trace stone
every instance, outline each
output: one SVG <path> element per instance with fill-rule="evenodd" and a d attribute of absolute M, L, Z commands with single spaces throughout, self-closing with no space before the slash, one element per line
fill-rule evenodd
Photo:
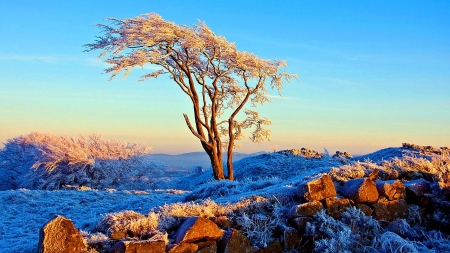
<path fill-rule="evenodd" d="M 219 216 L 221 217 L 216 217 L 212 219 L 214 223 L 215 223 L 219 226 L 217 227 L 224 229 L 232 227 L 232 223 L 231 222 L 228 218 L 227 216 Z"/>
<path fill-rule="evenodd" d="M 334 198 L 329 198 L 325 199 L 325 207 L 328 214 L 332 217 L 336 219 L 340 219 L 341 218 L 341 214 L 347 210 L 347 208 L 351 207 L 351 204 L 349 199 L 333 197 Z"/>
<path fill-rule="evenodd" d="M 391 180 L 387 181 L 377 181 L 376 183 L 376 187 L 380 196 L 386 197 L 389 200 L 405 199 L 406 197 L 406 189 L 404 184 L 399 180 Z"/>
<path fill-rule="evenodd" d="M 216 241 L 204 241 L 206 242 L 201 242 L 195 243 L 198 245 L 198 249 L 197 253 L 216 253 L 217 251 L 217 245 Z"/>
<path fill-rule="evenodd" d="M 275 242 L 270 244 L 265 248 L 260 249 L 255 253 L 282 253 L 283 251 L 283 249 L 281 245 L 280 241 L 275 241 Z"/>
<path fill-rule="evenodd" d="M 373 205 L 374 209 L 374 218 L 378 220 L 392 221 L 398 219 L 406 219 L 408 216 L 408 207 L 406 202 L 403 198 L 398 200 L 388 201 L 384 202 L 380 202 L 376 203 Z"/>
<path fill-rule="evenodd" d="M 431 183 L 423 179 L 416 179 L 418 180 L 414 180 L 407 182 L 404 183 L 405 187 L 406 187 L 407 195 L 409 195 L 412 197 L 419 197 L 423 196 L 427 193 L 430 193 L 431 191 Z"/>
<path fill-rule="evenodd" d="M 373 214 L 373 210 L 370 206 L 363 204 L 356 204 L 355 207 L 359 209 L 367 216 L 371 216 Z"/>
<path fill-rule="evenodd" d="M 418 205 L 423 207 L 427 207 L 432 205 L 432 199 L 428 196 L 431 191 L 431 183 L 423 179 L 416 179 L 418 180 L 414 180 L 407 182 L 404 183 L 406 190 L 406 199 L 408 203 L 418 204 Z"/>
<path fill-rule="evenodd" d="M 280 226 L 280 229 L 282 233 L 282 244 L 284 251 L 288 251 L 296 249 L 300 247 L 302 241 L 302 237 L 299 232 L 294 228 L 286 226 Z"/>
<path fill-rule="evenodd" d="M 236 229 L 230 228 L 226 230 L 225 234 L 218 243 L 218 248 L 217 253 L 253 253 L 257 251 L 257 248 L 253 247 L 250 242 L 248 238 L 238 230 Z"/>
<path fill-rule="evenodd" d="M 41 228 L 39 236 L 38 249 L 38 253 L 48 253 L 65 252 L 76 253 L 85 251 L 86 247 L 83 241 L 83 239 L 79 231 L 74 225 L 71 220 L 62 216 L 58 215 Z"/>
<path fill-rule="evenodd" d="M 327 198 L 336 196 L 336 190 L 333 182 L 331 176 L 325 175 L 319 178 L 314 179 L 298 186 L 297 190 L 297 194 L 302 198 L 308 201 L 313 201 L 315 200 L 319 201 Z"/>
<path fill-rule="evenodd" d="M 373 172 L 368 178 L 364 178 L 352 179 L 345 183 L 342 189 L 342 195 L 346 198 L 350 199 L 355 203 L 372 203 L 377 201 L 379 196 L 377 188 L 375 182 L 373 181 L 375 176 L 379 173 L 376 169 L 374 174 Z"/>
<path fill-rule="evenodd" d="M 224 231 L 219 228 L 214 222 L 206 218 L 200 217 L 194 216 L 196 217 L 191 217 L 186 220 L 180 227 L 176 235 L 175 242 L 177 244 L 184 242 L 187 243 L 194 242 L 202 240 L 216 240 L 220 239 L 223 235 Z"/>
<path fill-rule="evenodd" d="M 175 245 L 166 251 L 169 253 L 196 253 L 198 249 L 198 245 L 197 244 L 185 243 L 182 243 Z"/>
<path fill-rule="evenodd" d="M 304 234 L 306 229 L 306 226 L 308 222 L 312 222 L 313 221 L 312 217 L 297 217 L 290 220 L 290 225 L 292 225 L 300 234 Z"/>
<path fill-rule="evenodd" d="M 114 232 L 108 237 L 112 240 L 120 240 L 126 238 L 127 234 L 124 232 Z"/>
<path fill-rule="evenodd" d="M 309 202 L 297 205 L 291 208 L 289 212 L 288 217 L 293 218 L 303 216 L 312 216 L 316 214 L 318 212 L 323 209 L 323 205 L 321 202 L 317 201 L 311 201 L 313 202 Z"/>
<path fill-rule="evenodd" d="M 166 243 L 163 241 L 154 241 L 147 240 L 143 241 L 122 241 L 118 242 L 114 245 L 112 249 L 112 253 L 165 253 Z"/>

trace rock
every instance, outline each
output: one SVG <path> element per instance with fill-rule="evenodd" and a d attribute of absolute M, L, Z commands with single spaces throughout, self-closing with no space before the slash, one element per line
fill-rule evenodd
<path fill-rule="evenodd" d="M 380 202 L 376 203 L 373 205 L 374 209 L 374 218 L 378 220 L 392 221 L 398 219 L 406 219 L 408 216 L 408 207 L 406 202 L 403 198 L 398 200 L 388 201 L 384 202 Z"/>
<path fill-rule="evenodd" d="M 190 242 L 194 242 L 202 240 L 211 240 L 215 241 L 222 237 L 225 232 L 219 228 L 214 222 L 208 219 L 201 217 L 189 217 L 180 227 L 176 235 L 175 243 L 178 244 L 182 242 L 188 243 Z"/>
<path fill-rule="evenodd" d="M 374 174 L 373 172 L 368 178 L 364 178 L 352 179 L 345 183 L 342 189 L 342 195 L 356 203 L 372 203 L 377 201 L 379 196 L 375 182 L 374 183 L 373 178 L 377 175 L 378 171 L 376 169 Z"/>
<path fill-rule="evenodd" d="M 313 202 L 309 202 L 297 205 L 291 208 L 288 215 L 291 219 L 292 218 L 303 216 L 312 216 L 324 208 L 321 202 L 317 201 L 311 201 Z"/>
<path fill-rule="evenodd" d="M 302 198 L 308 201 L 312 201 L 315 200 L 319 201 L 327 198 L 336 196 L 336 190 L 333 182 L 331 176 L 325 175 L 321 177 L 300 185 L 297 189 L 297 194 Z"/>
<path fill-rule="evenodd" d="M 355 207 L 359 209 L 367 216 L 371 216 L 373 214 L 373 210 L 370 206 L 363 204 L 356 204 Z"/>
<path fill-rule="evenodd" d="M 40 229 L 38 248 L 38 253 L 48 253 L 65 252 L 76 253 L 85 251 L 86 247 L 84 243 L 81 235 L 70 219 L 58 215 L 58 216 L 50 221 Z"/>
<path fill-rule="evenodd" d="M 216 253 L 217 251 L 217 245 L 216 241 L 204 241 L 206 242 L 201 242 L 195 243 L 198 245 L 198 249 L 197 253 Z"/>
<path fill-rule="evenodd" d="M 431 206 L 432 204 L 432 199 L 427 195 L 432 192 L 431 191 L 431 183 L 423 179 L 416 179 L 418 180 L 414 180 L 407 182 L 404 183 L 406 190 L 406 198 L 407 202 L 417 204 L 424 207 Z"/>
<path fill-rule="evenodd" d="M 165 253 L 166 243 L 163 241 L 152 241 L 146 240 L 144 241 L 122 241 L 118 242 L 113 246 L 112 253 Z"/>
<path fill-rule="evenodd" d="M 414 180 L 407 182 L 405 182 L 404 185 L 406 188 L 407 193 L 406 194 L 413 198 L 420 197 L 424 196 L 426 193 L 430 193 L 431 191 L 431 183 L 423 179 L 416 179 L 418 180 Z"/>
<path fill-rule="evenodd" d="M 219 216 L 221 217 L 216 217 L 211 220 L 218 226 L 218 227 L 224 229 L 233 227 L 231 222 L 228 218 L 227 216 Z"/>
<path fill-rule="evenodd" d="M 297 229 L 300 234 L 304 234 L 306 229 L 306 226 L 308 222 L 312 222 L 313 221 L 312 217 L 297 217 L 291 220 L 290 219 L 290 224 L 296 229 Z"/>
<path fill-rule="evenodd" d="M 376 187 L 380 196 L 386 197 L 388 200 L 405 199 L 406 197 L 406 191 L 405 186 L 401 181 L 397 180 L 390 180 L 388 181 L 380 181 L 376 182 Z"/>
<path fill-rule="evenodd" d="M 334 198 L 329 198 L 325 199 L 325 207 L 327 211 L 328 215 L 336 219 L 340 219 L 341 218 L 341 214 L 347 210 L 347 208 L 351 207 L 351 204 L 349 199 L 333 197 Z"/>
<path fill-rule="evenodd" d="M 288 251 L 296 249 L 300 247 L 302 241 L 302 237 L 298 231 L 294 228 L 286 226 L 280 226 L 280 229 L 282 233 L 282 237 L 281 239 L 284 251 Z"/>
<path fill-rule="evenodd" d="M 226 230 L 225 234 L 218 243 L 218 248 L 217 253 L 253 253 L 257 251 L 257 249 L 251 245 L 251 244 L 248 238 L 238 230 L 236 229 L 230 228 Z"/>
<path fill-rule="evenodd" d="M 128 235 L 124 232 L 114 232 L 108 237 L 112 240 L 120 240 L 126 237 Z"/>
<path fill-rule="evenodd" d="M 169 253 L 196 253 L 198 249 L 198 245 L 196 244 L 186 243 L 183 243 L 175 245 L 166 251 Z"/>
<path fill-rule="evenodd" d="M 282 253 L 283 251 L 281 244 L 279 241 L 277 241 L 269 245 L 266 248 L 260 249 L 255 253 Z"/>

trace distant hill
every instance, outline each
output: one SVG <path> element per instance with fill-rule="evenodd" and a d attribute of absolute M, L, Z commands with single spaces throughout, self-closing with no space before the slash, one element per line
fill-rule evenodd
<path fill-rule="evenodd" d="M 149 154 L 145 156 L 158 163 L 165 165 L 168 169 L 181 170 L 189 170 L 196 166 L 200 166 L 206 169 L 211 167 L 208 155 L 204 152 L 191 152 L 177 155 L 163 154 Z M 233 153 L 233 162 L 236 162 L 242 159 L 247 157 L 254 156 L 266 153 L 267 152 L 260 152 L 252 153 L 248 154 L 242 153 L 237 152 Z M 226 158 L 226 152 L 223 156 L 224 163 L 228 159 Z"/>

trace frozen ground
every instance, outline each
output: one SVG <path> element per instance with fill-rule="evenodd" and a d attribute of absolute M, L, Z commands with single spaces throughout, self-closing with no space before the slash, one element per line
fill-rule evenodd
<path fill-rule="evenodd" d="M 235 202 L 242 198 L 254 195 L 263 196 L 273 196 L 277 198 L 292 197 L 295 191 L 295 187 L 303 181 L 318 174 L 327 172 L 333 167 L 338 167 L 347 161 L 336 159 L 326 156 L 321 159 L 307 159 L 297 156 L 275 153 L 269 153 L 243 159 L 235 163 L 235 169 L 236 181 L 212 181 L 212 174 L 210 170 L 170 178 L 158 184 L 159 190 L 155 189 L 147 190 L 80 190 L 69 189 L 54 191 L 32 190 L 23 189 L 0 191 L 1 206 L 0 211 L 0 251 L 6 253 L 19 252 L 30 253 L 36 251 L 40 228 L 56 215 L 62 215 L 71 219 L 79 229 L 89 232 L 94 232 L 96 224 L 102 219 L 102 215 L 109 213 L 133 210 L 146 215 L 151 209 L 165 204 L 172 203 L 210 199 L 220 203 Z M 399 154 L 405 154 L 398 148 L 377 152 L 363 157 L 364 160 L 389 159 Z"/>

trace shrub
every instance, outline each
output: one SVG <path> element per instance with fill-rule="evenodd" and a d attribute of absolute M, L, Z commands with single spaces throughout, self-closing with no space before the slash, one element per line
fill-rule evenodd
<path fill-rule="evenodd" d="M 141 235 L 148 235 L 155 232 L 155 231 L 158 226 L 159 215 L 150 212 L 148 216 L 146 216 L 133 211 L 126 211 L 122 212 L 116 213 L 111 213 L 104 216 L 102 220 L 98 223 L 96 229 L 100 232 L 110 234 L 110 233 L 119 232 L 129 233 Z"/>
<path fill-rule="evenodd" d="M 150 181 L 146 176 L 148 170 L 158 168 L 158 165 L 141 156 L 150 150 L 147 146 L 140 144 L 121 143 L 115 140 L 103 140 L 100 135 L 90 135 L 87 139 L 82 136 L 75 138 L 51 135 L 34 132 L 27 135 L 9 139 L 0 153 L 1 162 L 0 168 L 6 176 L 2 179 L 3 190 L 20 188 L 43 189 L 58 189 L 65 184 L 74 184 L 79 186 L 100 187 L 110 187 L 119 184 L 122 179 L 149 185 Z"/>
<path fill-rule="evenodd" d="M 306 228 L 306 235 L 312 237 L 314 241 L 315 247 L 314 251 L 317 252 L 331 253 L 334 252 L 341 252 L 350 253 L 354 247 L 356 236 L 352 235 L 351 229 L 342 222 L 333 218 L 325 213 L 325 210 L 322 210 L 313 216 L 313 222 L 308 222 Z"/>

